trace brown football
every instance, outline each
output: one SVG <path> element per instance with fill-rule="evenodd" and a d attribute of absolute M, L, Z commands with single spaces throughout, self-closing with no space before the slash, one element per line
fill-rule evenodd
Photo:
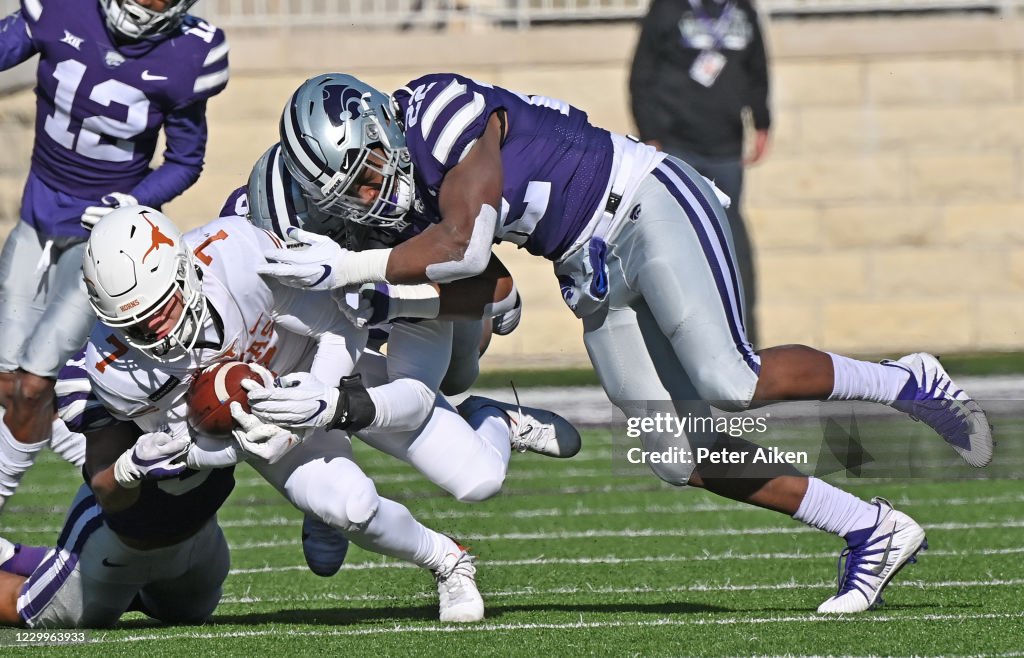
<path fill-rule="evenodd" d="M 248 413 L 249 407 L 246 390 L 240 385 L 244 379 L 251 379 L 261 383 L 265 386 L 273 386 L 273 377 L 270 372 L 257 364 L 251 364 L 238 361 L 218 363 L 204 369 L 194 378 L 188 390 L 186 398 L 188 411 L 187 419 L 190 426 L 198 431 L 211 436 L 224 436 L 229 435 L 235 424 L 230 412 L 230 403 L 237 400 Z"/>

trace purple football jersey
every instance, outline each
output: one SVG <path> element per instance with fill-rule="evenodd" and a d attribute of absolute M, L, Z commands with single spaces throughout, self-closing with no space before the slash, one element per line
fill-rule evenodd
<path fill-rule="evenodd" d="M 189 15 L 178 30 L 164 37 L 128 43 L 115 43 L 106 26 L 100 3 L 75 0 L 23 0 L 20 12 L 5 19 L 6 29 L 0 30 L 0 69 L 8 68 L 38 52 L 36 96 L 37 110 L 31 173 L 49 187 L 76 198 L 97 200 L 113 191 L 130 193 L 147 205 L 159 206 L 192 184 L 201 172 L 205 150 L 206 130 L 204 101 L 224 89 L 228 79 L 228 45 L 222 31 Z M 167 146 L 162 167 L 147 180 L 161 127 L 166 123 Z M 38 227 L 56 234 L 67 233 L 51 226 Z M 77 217 L 56 217 L 52 222 L 71 221 Z"/>
<path fill-rule="evenodd" d="M 214 515 L 228 497 L 234 486 L 234 467 L 203 471 L 186 470 L 181 476 L 160 482 L 143 482 L 137 502 L 125 510 L 114 513 L 104 512 L 103 517 L 110 528 L 119 535 L 145 540 L 157 540 L 186 534 L 191 530 L 197 531 Z M 85 369 L 85 349 L 83 348 L 60 370 L 55 390 L 59 417 L 72 432 L 87 433 L 123 422 L 114 418 L 93 393 L 90 380 Z"/>
<path fill-rule="evenodd" d="M 504 178 L 502 206 L 496 238 L 523 246 L 531 253 L 555 260 L 571 245 L 604 202 L 613 161 L 613 147 L 609 131 L 592 126 L 583 111 L 551 98 L 523 95 L 454 74 L 430 74 L 414 80 L 393 95 L 404 118 L 408 148 L 414 165 L 418 196 L 429 213 L 438 214 L 438 191 L 447 172 L 460 162 L 484 130 L 492 113 L 503 109 L 507 116 L 507 132 L 501 151 Z"/>

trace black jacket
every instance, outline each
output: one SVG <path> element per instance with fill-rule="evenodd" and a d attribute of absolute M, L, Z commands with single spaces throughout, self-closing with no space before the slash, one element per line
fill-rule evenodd
<path fill-rule="evenodd" d="M 755 128 L 767 130 L 770 126 L 768 102 L 769 85 L 764 42 L 756 12 L 750 0 L 691 0 L 654 0 L 643 23 L 630 75 L 630 91 L 633 114 L 642 139 L 684 148 L 705 156 L 733 157 L 742 154 L 743 132 L 741 113 L 744 107 L 750 107 Z M 716 49 L 727 59 L 717 78 L 709 88 L 691 78 L 690 70 L 702 49 Z M 702 15 L 695 13 L 693 3 L 702 9 Z"/>

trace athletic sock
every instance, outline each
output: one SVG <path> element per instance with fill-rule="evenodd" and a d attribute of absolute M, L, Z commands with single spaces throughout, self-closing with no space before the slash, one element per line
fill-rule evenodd
<path fill-rule="evenodd" d="M 844 538 L 854 532 L 873 527 L 877 521 L 879 510 L 878 506 L 864 501 L 851 494 L 814 477 L 809 477 L 807 491 L 798 509 L 793 518 L 806 524 Z"/>
<path fill-rule="evenodd" d="M 84 464 L 85 456 L 86 440 L 84 434 L 70 431 L 62 420 L 58 419 L 53 422 L 50 443 L 51 450 L 68 462 L 80 468 Z"/>
<path fill-rule="evenodd" d="M 22 443 L 16 440 L 4 420 L 4 414 L 0 411 L 0 511 L 7 501 L 15 492 L 24 474 L 33 464 L 40 450 L 47 444 L 49 440 L 45 440 L 35 443 Z"/>
<path fill-rule="evenodd" d="M 380 498 L 378 510 L 368 525 L 362 531 L 346 531 L 347 535 L 352 542 L 364 549 L 410 562 L 426 569 L 435 570 L 441 566 L 446 555 L 459 552 L 458 545 L 449 537 L 426 527 L 416 520 L 405 506 L 388 499 Z"/>
<path fill-rule="evenodd" d="M 840 355 L 829 353 L 834 366 L 834 388 L 828 399 L 833 400 L 862 400 L 887 404 L 893 403 L 910 378 L 910 373 L 904 368 L 851 359 Z"/>

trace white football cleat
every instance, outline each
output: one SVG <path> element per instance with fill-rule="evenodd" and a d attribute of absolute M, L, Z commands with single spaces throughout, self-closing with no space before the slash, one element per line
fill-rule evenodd
<path fill-rule="evenodd" d="M 889 502 L 881 498 L 873 498 L 871 502 L 879 507 L 878 516 L 875 526 L 847 535 L 849 544 L 840 554 L 839 567 L 838 592 L 818 606 L 817 613 L 843 614 L 867 611 L 883 603 L 881 596 L 883 590 L 906 563 L 916 562 L 916 555 L 921 550 L 927 550 L 927 542 L 924 529 L 907 515 L 894 509 Z"/>
<path fill-rule="evenodd" d="M 310 570 L 316 575 L 323 577 L 329 577 L 335 575 L 344 563 L 349 546 L 349 541 L 341 531 L 311 516 L 306 516 L 303 521 L 302 532 L 302 547 L 305 560 Z"/>
<path fill-rule="evenodd" d="M 478 396 L 470 396 L 457 407 L 458 411 L 463 418 L 467 419 L 478 410 L 485 407 L 492 407 L 501 411 L 507 416 L 510 426 L 510 439 L 512 448 L 520 452 L 529 451 L 548 456 L 563 458 L 570 458 L 577 454 L 581 447 L 581 437 L 575 427 L 566 419 L 551 411 L 508 403 Z"/>
<path fill-rule="evenodd" d="M 439 595 L 439 617 L 441 622 L 456 622 L 460 623 L 481 621 L 484 617 L 484 604 L 475 582 L 476 569 L 474 563 L 476 558 L 467 552 L 463 547 L 459 545 L 459 553 L 449 553 L 445 558 L 441 567 L 433 571 Z"/>
<path fill-rule="evenodd" d="M 909 380 L 891 406 L 930 426 L 972 466 L 983 467 L 991 462 L 993 454 L 992 430 L 986 416 L 980 405 L 955 384 L 936 357 L 924 352 L 907 355 L 896 361 L 882 361 L 882 365 L 900 368 L 911 374 Z"/>

